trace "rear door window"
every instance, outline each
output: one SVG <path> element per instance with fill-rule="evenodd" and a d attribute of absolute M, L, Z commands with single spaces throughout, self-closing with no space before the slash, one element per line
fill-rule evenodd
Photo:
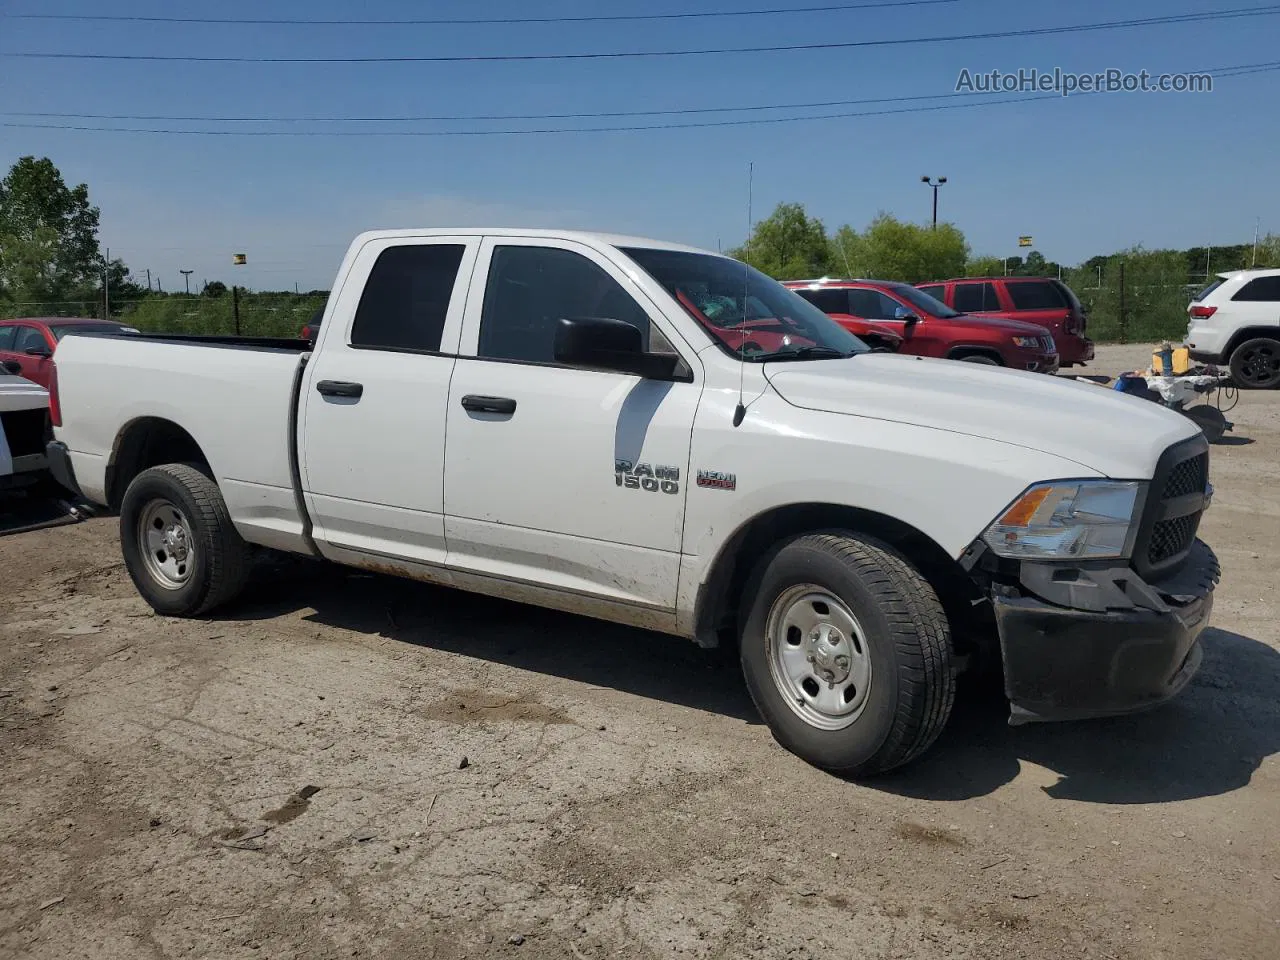
<path fill-rule="evenodd" d="M 1261 277 L 1251 280 L 1233 297 L 1233 301 L 1260 302 L 1280 302 L 1280 275 L 1270 277 Z"/>
<path fill-rule="evenodd" d="M 961 313 L 968 313 L 1000 310 L 1001 306 L 995 285 L 989 282 L 979 283 L 956 283 L 954 290 L 954 308 Z"/>
<path fill-rule="evenodd" d="M 795 292 L 819 309 L 828 314 L 850 314 L 849 290 L 843 289 L 796 289 Z"/>
<path fill-rule="evenodd" d="M 1011 297 L 1015 310 L 1046 310 L 1067 308 L 1068 304 L 1061 292 L 1049 282 L 1024 281 L 1007 283 L 1006 287 Z"/>
<path fill-rule="evenodd" d="M 411 352 L 438 352 L 458 270 L 466 247 L 461 244 L 412 244 L 389 247 L 379 254 L 361 296 L 351 331 L 351 347 Z"/>
<path fill-rule="evenodd" d="M 936 284 L 917 287 L 920 291 L 932 297 L 945 304 L 946 300 L 945 296 L 946 284 Z"/>

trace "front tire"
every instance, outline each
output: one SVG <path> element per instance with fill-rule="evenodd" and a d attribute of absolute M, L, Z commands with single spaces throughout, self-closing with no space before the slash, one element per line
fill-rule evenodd
<path fill-rule="evenodd" d="M 157 613 L 178 617 L 195 617 L 231 600 L 242 590 L 250 567 L 250 549 L 235 529 L 217 483 L 199 469 L 189 464 L 169 464 L 144 470 L 127 487 L 120 510 L 120 536 L 125 565 L 138 591 Z"/>
<path fill-rule="evenodd" d="M 749 693 L 780 745 L 818 767 L 852 776 L 869 776 L 906 764 L 928 749 L 946 724 L 954 701 L 955 681 L 948 622 L 933 588 L 905 558 L 881 542 L 845 531 L 803 535 L 782 545 L 762 561 L 747 588 L 740 653 Z"/>
<path fill-rule="evenodd" d="M 1244 342 L 1232 352 L 1229 365 L 1233 381 L 1243 389 L 1272 389 L 1280 387 L 1280 341 L 1265 336 Z"/>
<path fill-rule="evenodd" d="M 990 356 L 979 354 L 972 354 L 958 358 L 962 362 L 966 362 L 987 365 L 998 366 L 1002 365 L 996 360 Z"/>

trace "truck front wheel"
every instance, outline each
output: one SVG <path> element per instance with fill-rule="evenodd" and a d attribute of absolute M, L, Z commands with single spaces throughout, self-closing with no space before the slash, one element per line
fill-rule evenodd
<path fill-rule="evenodd" d="M 874 775 L 907 763 L 925 751 L 942 731 L 951 711 L 955 689 L 948 621 L 932 587 L 903 556 L 879 541 L 845 532 L 806 534 L 783 544 L 760 562 L 745 594 L 740 654 L 746 682 L 754 702 L 780 745 L 818 767 L 853 776 Z"/>
<path fill-rule="evenodd" d="M 237 533 L 217 484 L 196 466 L 185 464 L 169 464 L 144 470 L 130 483 L 123 498 L 120 513 L 120 536 L 125 565 L 138 591 L 157 613 L 178 617 L 196 616 L 232 599 L 243 587 L 250 565 L 249 548 Z"/>

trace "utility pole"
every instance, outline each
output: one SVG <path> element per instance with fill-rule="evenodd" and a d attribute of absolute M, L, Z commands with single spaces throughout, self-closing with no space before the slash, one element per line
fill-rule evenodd
<path fill-rule="evenodd" d="M 109 246 L 105 250 L 105 255 L 103 273 L 103 285 L 104 315 L 103 319 L 109 319 L 109 279 L 110 257 Z"/>
<path fill-rule="evenodd" d="M 147 283 L 149 294 L 152 290 L 151 281 L 151 272 L 149 268 L 146 269 L 147 279 Z"/>
<path fill-rule="evenodd" d="M 1122 259 L 1119 265 L 1119 320 L 1120 340 L 1122 344 L 1128 342 L 1127 335 L 1126 302 L 1125 269 L 1125 263 Z"/>
<path fill-rule="evenodd" d="M 234 283 L 232 287 L 233 299 L 233 310 L 235 330 L 235 335 L 240 336 L 241 329 L 240 324 L 239 299 L 238 287 Z"/>
<path fill-rule="evenodd" d="M 1260 217 L 1256 218 L 1255 231 L 1255 235 L 1253 247 L 1252 267 L 1256 269 L 1257 263 L 1257 257 L 1259 241 L 1260 227 Z"/>
<path fill-rule="evenodd" d="M 935 180 L 928 176 L 922 176 L 920 181 L 932 187 L 933 196 L 932 229 L 936 229 L 937 223 L 938 201 L 938 191 L 940 186 L 946 184 L 948 180 L 947 176 L 939 177 Z"/>
<path fill-rule="evenodd" d="M 194 272 L 190 269 L 180 269 L 179 272 L 184 276 L 185 290 L 187 296 L 190 296 L 189 279 L 190 275 Z"/>

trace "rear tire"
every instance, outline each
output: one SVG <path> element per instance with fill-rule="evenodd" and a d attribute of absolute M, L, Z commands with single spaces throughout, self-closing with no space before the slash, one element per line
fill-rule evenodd
<path fill-rule="evenodd" d="M 1280 386 L 1280 340 L 1267 337 L 1260 337 L 1244 342 L 1232 352 L 1229 365 L 1233 381 L 1243 389 L 1274 389 Z"/>
<path fill-rule="evenodd" d="M 217 484 L 197 467 L 187 464 L 169 464 L 144 470 L 128 485 L 120 510 L 120 539 L 126 567 L 138 591 L 157 613 L 178 617 L 195 617 L 231 600 L 242 590 L 250 569 L 250 549 L 235 529 Z"/>
<path fill-rule="evenodd" d="M 954 702 L 955 680 L 948 622 L 933 588 L 908 561 L 886 544 L 845 531 L 803 535 L 781 545 L 761 561 L 745 592 L 740 655 L 748 690 L 778 743 L 816 767 L 852 776 L 869 776 L 906 764 L 928 749 L 944 727 Z"/>

